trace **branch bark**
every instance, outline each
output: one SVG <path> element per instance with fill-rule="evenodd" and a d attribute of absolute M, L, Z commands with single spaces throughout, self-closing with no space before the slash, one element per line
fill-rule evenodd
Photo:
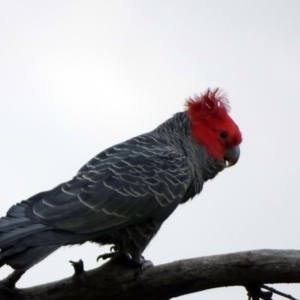
<path fill-rule="evenodd" d="M 0 299 L 5 300 L 38 300 L 45 299 L 54 300 L 83 299 L 90 300 L 99 299 L 103 300 L 118 299 L 125 299 L 164 300 L 186 294 L 213 288 L 229 286 L 243 286 L 251 284 L 284 283 L 300 283 L 300 250 L 256 250 L 250 251 L 181 260 L 153 267 L 146 270 L 141 274 L 139 270 L 126 267 L 120 264 L 115 258 L 96 269 L 58 281 L 25 289 L 16 289 L 14 293 L 8 293 L 0 289 Z"/>

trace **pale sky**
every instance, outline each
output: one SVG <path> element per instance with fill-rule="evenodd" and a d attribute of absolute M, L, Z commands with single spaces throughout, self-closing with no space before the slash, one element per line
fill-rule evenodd
<path fill-rule="evenodd" d="M 299 195 L 300 160 L 300 96 L 300 1 L 250 1 L 134 0 L 98 1 L 0 0 L 0 133 L 1 145 L 0 149 L 1 217 L 14 204 L 41 191 L 49 189 L 73 177 L 80 167 L 96 154 L 110 146 L 153 129 L 177 112 L 184 109 L 185 99 L 210 87 L 219 87 L 226 91 L 232 107 L 231 115 L 243 132 L 240 161 L 237 165 L 223 172 L 205 185 L 202 193 L 191 201 L 179 207 L 163 226 L 144 253 L 156 265 L 181 259 L 255 249 L 299 249 L 300 206 Z M 72 275 L 73 270 L 68 261 L 83 259 L 86 269 L 97 268 L 96 257 L 109 248 L 86 244 L 82 246 L 62 248 L 28 271 L 18 283 L 18 287 L 25 287 L 56 280 Z M 181 298 L 185 300 L 247 299 L 243 287 L 210 290 Z M 276 285 L 283 291 L 300 298 L 300 285 Z M 5 277 L 12 269 L 4 266 L 0 271 L 0 278 Z"/>

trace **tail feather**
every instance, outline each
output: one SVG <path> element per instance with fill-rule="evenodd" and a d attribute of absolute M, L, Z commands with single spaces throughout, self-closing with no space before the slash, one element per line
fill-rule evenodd
<path fill-rule="evenodd" d="M 0 268 L 6 263 L 15 269 L 27 269 L 34 265 L 59 248 L 63 244 L 50 245 L 52 244 L 43 245 L 41 244 L 37 245 L 38 239 L 34 239 L 35 236 L 40 236 L 43 232 L 48 231 L 48 233 L 51 229 L 37 220 L 32 211 L 32 205 L 38 201 L 44 196 L 45 192 L 43 192 L 34 196 L 11 207 L 8 211 L 5 217 L 0 219 Z M 29 245 L 24 242 L 27 240 L 35 241 L 33 244 Z"/>
<path fill-rule="evenodd" d="M 28 247 L 30 248 L 22 247 L 13 247 L 3 251 L 0 255 L 0 268 L 4 264 L 10 265 L 12 268 L 25 270 L 28 269 L 42 260 L 60 247 L 60 245 L 52 245 L 50 246 L 46 246 Z"/>
<path fill-rule="evenodd" d="M 23 201 L 14 205 L 8 210 L 7 215 L 7 216 L 21 218 L 25 217 L 25 210 L 28 206 L 29 203 L 27 201 Z"/>
<path fill-rule="evenodd" d="M 32 223 L 32 221 L 28 219 L 24 218 L 21 218 L 17 219 L 7 216 L 5 217 L 0 218 L 0 232 L 4 232 L 15 229 L 15 228 L 26 225 Z"/>
<path fill-rule="evenodd" d="M 39 200 L 44 196 L 45 192 L 36 195 L 30 198 L 26 201 L 23 201 L 11 207 L 8 211 L 5 217 L 0 218 L 0 249 L 6 248 L 11 246 L 17 243 L 22 239 L 27 236 L 46 229 L 48 226 L 44 225 L 37 220 L 31 211 L 32 211 L 32 204 Z"/>
<path fill-rule="evenodd" d="M 42 224 L 36 223 L 32 223 L 34 224 L 22 224 L 22 226 L 13 229 L 5 232 L 0 231 L 0 247 L 1 249 L 13 246 L 14 244 L 18 244 L 18 241 L 20 241 L 27 236 L 33 235 L 34 234 L 45 229 L 47 227 Z"/>

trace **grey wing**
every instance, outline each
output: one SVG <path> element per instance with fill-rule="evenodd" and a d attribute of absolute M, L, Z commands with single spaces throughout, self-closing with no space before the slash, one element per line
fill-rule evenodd
<path fill-rule="evenodd" d="M 190 177 L 188 165 L 186 158 L 177 152 L 164 148 L 160 148 L 155 151 L 129 151 L 118 149 L 117 154 L 107 155 L 104 159 L 100 156 L 95 158 L 80 170 L 78 174 L 74 179 L 59 186 L 45 194 L 42 200 L 36 203 L 33 208 L 33 212 L 42 223 L 58 229 L 81 234 L 97 232 L 107 233 L 112 230 L 150 218 L 160 218 L 164 220 L 169 216 L 185 196 L 190 184 Z"/>

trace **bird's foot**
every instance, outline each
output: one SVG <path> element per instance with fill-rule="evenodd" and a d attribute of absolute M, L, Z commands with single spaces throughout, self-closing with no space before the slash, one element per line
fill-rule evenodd
<path fill-rule="evenodd" d="M 77 262 L 71 261 L 69 261 L 73 267 L 74 269 L 74 275 L 77 276 L 78 276 L 84 273 L 84 265 L 82 260 L 81 259 Z"/>
<path fill-rule="evenodd" d="M 15 286 L 18 281 L 21 277 L 26 271 L 24 270 L 14 270 L 9 276 L 4 279 L 0 281 L 0 289 L 5 292 L 8 293 L 16 293 Z"/>
<path fill-rule="evenodd" d="M 116 247 L 114 247 L 114 246 L 110 248 L 111 253 L 105 253 L 97 257 L 97 262 L 101 259 L 106 260 L 108 258 L 116 257 L 116 259 L 125 259 L 127 262 L 127 260 L 131 260 L 131 258 L 130 254 L 121 252 L 118 251 Z"/>
<path fill-rule="evenodd" d="M 143 257 L 145 256 L 141 256 L 137 259 L 131 259 L 131 261 L 130 263 L 135 267 L 140 267 L 140 273 L 144 273 L 142 272 L 149 268 L 154 266 L 155 265 L 151 262 L 153 261 L 147 260 Z"/>
<path fill-rule="evenodd" d="M 140 256 L 137 258 L 132 257 L 130 254 L 126 253 L 118 252 L 118 256 L 115 258 L 118 260 L 123 264 L 130 267 L 135 268 L 138 270 L 137 274 L 142 274 L 145 270 L 151 267 L 153 267 L 153 263 L 149 260 L 147 260 L 142 256 Z"/>
<path fill-rule="evenodd" d="M 136 259 L 134 258 L 128 253 L 118 251 L 116 247 L 112 247 L 109 249 L 113 252 L 100 255 L 97 257 L 97 261 L 100 259 L 106 260 L 104 259 L 115 257 L 116 261 L 118 261 L 128 266 L 136 268 L 141 268 L 141 273 L 148 268 L 152 267 L 154 265 L 153 264 L 150 260 L 146 260 L 143 256 L 141 256 Z"/>
<path fill-rule="evenodd" d="M 99 259 L 107 260 L 105 259 L 110 258 L 111 258 L 115 256 L 118 252 L 117 248 L 114 246 L 113 245 L 110 249 L 111 252 L 110 253 L 106 253 L 98 256 L 96 260 L 97 260 L 98 263 Z"/>
<path fill-rule="evenodd" d="M 273 293 L 269 291 L 263 291 L 261 290 L 262 286 L 258 285 L 249 285 L 245 287 L 248 293 L 248 300 L 259 300 L 261 299 L 266 300 L 272 300 L 272 297 Z"/>

